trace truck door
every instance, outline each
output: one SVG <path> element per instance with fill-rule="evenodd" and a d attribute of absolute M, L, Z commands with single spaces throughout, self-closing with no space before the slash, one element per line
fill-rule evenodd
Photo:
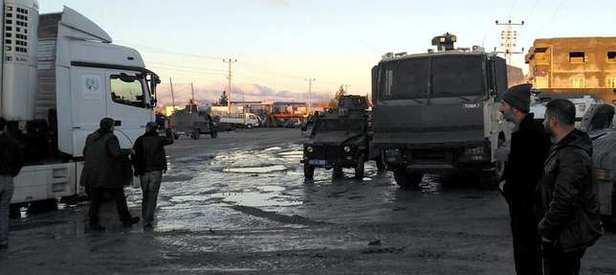
<path fill-rule="evenodd" d="M 116 122 L 115 133 L 119 140 L 122 148 L 132 148 L 136 138 L 144 133 L 146 123 L 154 120 L 153 113 L 149 101 L 149 92 L 145 81 L 143 75 L 139 72 L 124 70 L 117 70 L 109 70 L 106 79 L 108 84 L 107 89 L 107 104 L 106 106 L 107 116 L 113 118 Z"/>
<path fill-rule="evenodd" d="M 100 119 L 106 116 L 107 112 L 106 108 L 107 100 L 106 94 L 107 84 L 105 80 L 106 72 L 104 69 L 81 67 L 72 67 L 70 71 L 71 87 L 71 105 L 72 111 L 70 115 L 72 122 L 72 152 L 74 156 L 81 156 L 87 135 L 99 128 L 99 123 Z M 62 113 L 61 109 L 58 114 Z"/>

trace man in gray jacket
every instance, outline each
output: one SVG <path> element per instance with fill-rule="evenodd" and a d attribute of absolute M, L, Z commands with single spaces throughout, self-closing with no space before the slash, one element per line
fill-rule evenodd
<path fill-rule="evenodd" d="M 539 187 L 537 211 L 541 220 L 538 226 L 538 231 L 542 241 L 542 251 L 544 270 L 544 275 L 558 275 L 579 274 L 582 258 L 587 248 L 594 244 L 602 234 L 602 228 L 599 211 L 599 204 L 592 185 L 592 143 L 588 135 L 574 127 L 576 110 L 573 103 L 564 99 L 556 99 L 547 104 L 544 125 L 551 136 L 553 144 L 545 163 L 544 174 Z"/>

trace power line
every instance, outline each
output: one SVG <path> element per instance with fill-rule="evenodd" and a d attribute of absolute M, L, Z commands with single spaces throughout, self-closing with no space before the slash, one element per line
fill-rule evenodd
<path fill-rule="evenodd" d="M 194 57 L 207 59 L 218 60 L 223 59 L 220 57 L 206 55 L 196 54 L 182 52 L 170 51 L 165 49 L 157 48 L 141 44 L 118 40 L 116 42 L 127 45 L 141 48 L 146 49 L 150 51 L 169 54 L 172 55 L 185 56 L 190 57 Z"/>

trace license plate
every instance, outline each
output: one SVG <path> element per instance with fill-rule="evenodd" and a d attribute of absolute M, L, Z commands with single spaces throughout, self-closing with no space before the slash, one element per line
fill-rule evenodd
<path fill-rule="evenodd" d="M 326 165 L 326 161 L 324 160 L 311 160 L 310 159 L 309 164 L 314 165 Z"/>

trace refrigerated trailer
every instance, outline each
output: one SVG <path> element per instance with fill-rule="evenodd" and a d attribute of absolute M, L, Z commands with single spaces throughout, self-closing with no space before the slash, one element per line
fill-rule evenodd
<path fill-rule="evenodd" d="M 39 15 L 37 0 L 3 0 L 2 5 L 2 62 L 0 68 L 0 115 L 9 121 L 7 132 L 18 141 L 27 162 L 16 178 L 12 206 L 73 196 L 80 193 L 79 180 L 83 164 L 83 149 L 86 137 L 98 128 L 100 119 L 108 116 L 115 120 L 115 132 L 122 148 L 130 148 L 137 137 L 143 133 L 146 123 L 154 120 L 153 108 L 156 104 L 155 88 L 159 81 L 158 76 L 146 68 L 141 56 L 136 50 L 114 44 L 108 33 L 86 17 L 65 6 L 62 12 Z"/>

